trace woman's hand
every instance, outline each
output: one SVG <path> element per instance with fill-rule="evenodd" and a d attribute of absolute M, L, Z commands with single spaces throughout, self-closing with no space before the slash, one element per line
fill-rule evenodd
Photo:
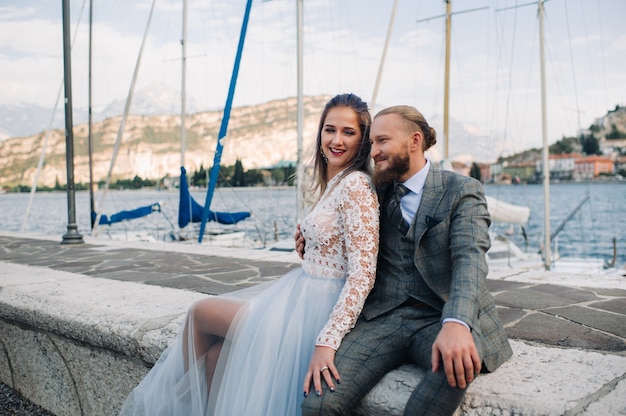
<path fill-rule="evenodd" d="M 302 235 L 300 228 L 300 223 L 299 225 L 298 223 L 296 232 L 294 237 L 295 241 L 295 247 L 296 251 L 301 259 L 303 259 L 305 248 L 305 240 L 303 236 Z"/>
<path fill-rule="evenodd" d="M 312 379 L 316 395 L 320 396 L 322 393 L 322 379 L 326 382 L 331 392 L 335 392 L 335 381 L 340 385 L 340 376 L 334 364 L 335 350 L 329 347 L 316 346 L 304 381 L 304 396 L 307 397 L 310 391 L 311 381 Z"/>

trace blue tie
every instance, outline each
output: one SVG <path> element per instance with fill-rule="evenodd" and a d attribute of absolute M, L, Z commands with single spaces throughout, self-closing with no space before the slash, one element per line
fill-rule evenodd
<path fill-rule="evenodd" d="M 404 236 L 409 231 L 409 226 L 402 216 L 402 212 L 400 206 L 400 201 L 402 197 L 406 195 L 410 191 L 407 187 L 401 184 L 397 184 L 393 192 L 389 202 L 387 212 L 392 225 L 393 223 Z"/>

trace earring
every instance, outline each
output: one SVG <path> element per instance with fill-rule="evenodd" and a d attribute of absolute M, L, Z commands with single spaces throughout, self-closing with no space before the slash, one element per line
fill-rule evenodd
<path fill-rule="evenodd" d="M 322 158 L 326 164 L 328 161 L 328 160 L 324 152 L 322 150 L 321 153 Z"/>

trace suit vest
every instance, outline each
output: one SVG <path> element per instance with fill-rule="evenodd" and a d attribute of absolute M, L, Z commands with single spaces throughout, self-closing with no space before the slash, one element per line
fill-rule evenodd
<path fill-rule="evenodd" d="M 411 298 L 415 299 L 427 304 L 437 310 L 441 311 L 444 303 L 427 285 L 415 266 L 414 262 L 415 248 L 414 233 L 415 217 L 405 237 L 389 220 L 388 207 L 392 187 L 388 186 L 384 196 L 380 211 L 380 230 L 379 251 L 375 284 L 364 305 L 363 313 L 366 319 L 371 319 L 393 309 Z"/>

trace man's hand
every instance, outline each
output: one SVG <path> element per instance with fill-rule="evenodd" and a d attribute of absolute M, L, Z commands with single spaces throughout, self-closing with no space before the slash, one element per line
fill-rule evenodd
<path fill-rule="evenodd" d="M 442 327 L 432 347 L 432 369 L 433 373 L 438 371 L 440 360 L 443 361 L 444 369 L 449 385 L 453 387 L 457 387 L 464 389 L 474 380 L 475 374 L 479 373 L 481 369 L 481 360 L 478 354 L 471 332 L 464 325 L 454 322 L 446 322 Z"/>
<path fill-rule="evenodd" d="M 298 223 L 296 232 L 294 237 L 295 241 L 295 249 L 301 259 L 303 259 L 304 254 L 305 250 L 305 240 L 303 236 L 302 235 L 300 228 L 300 223 L 299 225 Z"/>

